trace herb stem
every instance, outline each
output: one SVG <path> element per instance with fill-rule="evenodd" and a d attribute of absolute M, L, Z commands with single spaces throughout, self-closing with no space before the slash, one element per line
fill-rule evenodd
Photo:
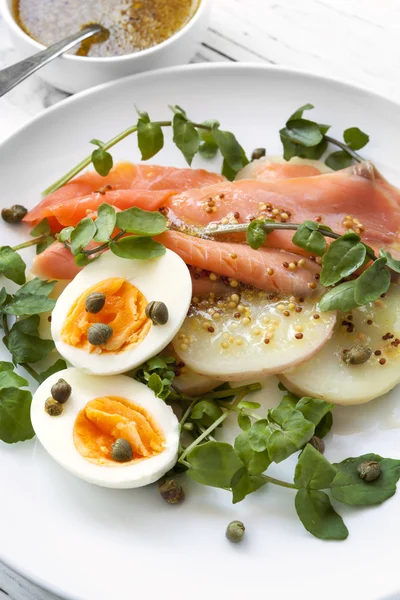
<path fill-rule="evenodd" d="M 261 475 L 262 478 L 267 482 L 283 487 L 293 489 L 297 489 L 295 485 L 287 482 L 282 481 L 266 475 Z"/>
<path fill-rule="evenodd" d="M 326 141 L 335 145 L 339 147 L 349 155 L 357 162 L 360 163 L 364 162 L 362 157 L 354 151 L 347 145 L 345 143 L 341 142 L 338 140 L 327 135 L 323 135 Z"/>
<path fill-rule="evenodd" d="M 84 252 L 86 256 L 90 256 L 99 252 L 101 252 L 108 249 L 109 247 L 109 243 L 111 242 L 105 242 L 105 243 L 95 248 L 93 248 L 89 250 L 85 250 Z M 112 238 L 110 238 L 110 241 L 114 242 L 121 238 L 126 233 L 125 231 L 121 231 Z"/>
<path fill-rule="evenodd" d="M 48 236 L 44 235 L 37 237 L 17 245 L 11 248 L 15 251 L 18 251 L 28 247 L 36 245 L 44 241 L 45 241 Z"/>

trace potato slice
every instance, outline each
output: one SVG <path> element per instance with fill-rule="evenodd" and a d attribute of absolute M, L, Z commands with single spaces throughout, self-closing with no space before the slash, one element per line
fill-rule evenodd
<path fill-rule="evenodd" d="M 282 374 L 280 378 L 283 384 L 291 391 L 297 394 L 317 397 L 333 403 L 345 405 L 365 403 L 386 393 L 400 382 L 400 344 L 395 340 L 400 339 L 400 287 L 393 283 L 386 296 L 368 305 L 338 316 L 335 332 L 329 342 L 310 360 L 302 365 Z M 347 365 L 343 359 L 343 352 L 357 344 L 371 348 L 372 354 L 368 361 L 359 365 Z"/>
<path fill-rule="evenodd" d="M 239 293 L 235 293 L 216 300 L 211 293 L 209 299 L 195 299 L 196 303 L 192 305 L 180 331 L 173 341 L 175 351 L 181 360 L 191 369 L 198 373 L 223 381 L 237 381 L 279 373 L 288 368 L 306 361 L 327 342 L 332 333 L 337 313 L 318 313 L 317 308 L 317 299 L 309 298 L 301 302 L 295 298 L 280 298 L 262 291 L 251 289 L 245 289 Z"/>
<path fill-rule="evenodd" d="M 194 396 L 209 392 L 222 383 L 220 381 L 195 372 L 184 363 L 179 369 L 174 379 L 173 384 L 183 395 Z M 173 356 L 179 362 L 179 357 L 171 344 L 169 344 L 160 354 L 164 356 Z"/>

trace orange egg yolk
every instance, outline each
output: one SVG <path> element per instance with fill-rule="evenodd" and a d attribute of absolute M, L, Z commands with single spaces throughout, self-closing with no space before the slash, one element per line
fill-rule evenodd
<path fill-rule="evenodd" d="M 117 353 L 132 349 L 145 338 L 151 327 L 151 321 L 145 316 L 145 309 L 148 303 L 144 295 L 133 285 L 123 278 L 114 277 L 102 281 L 85 291 L 73 304 L 64 323 L 61 334 L 61 338 L 65 343 L 84 350 L 95 353 Z M 88 329 L 95 323 L 101 323 L 109 325 L 112 329 L 113 333 L 106 343 L 98 346 L 91 345 L 88 340 Z M 106 297 L 105 304 L 101 311 L 95 314 L 88 312 L 85 306 L 85 299 L 93 292 L 103 293 Z"/>
<path fill-rule="evenodd" d="M 79 453 L 86 459 L 97 464 L 111 466 L 131 464 L 136 461 L 154 456 L 164 451 L 165 440 L 164 435 L 149 412 L 143 408 L 121 397 L 108 396 L 94 399 L 88 402 L 84 408 L 79 412 L 74 425 L 73 437 L 75 446 Z M 133 458 L 130 462 L 118 463 L 112 459 L 111 450 L 112 444 L 119 438 L 125 438 L 132 446 Z"/>

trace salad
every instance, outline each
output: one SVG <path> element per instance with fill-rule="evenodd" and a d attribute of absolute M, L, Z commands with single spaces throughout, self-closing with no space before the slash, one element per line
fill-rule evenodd
<path fill-rule="evenodd" d="M 18 204 L 1 211 L 8 227 L 31 226 L 31 238 L 13 247 L 0 246 L 0 273 L 10 282 L 0 290 L 1 321 L 10 361 L 0 363 L 0 439 L 6 443 L 24 442 L 36 435 L 49 454 L 65 469 L 94 485 L 118 488 L 134 488 L 158 482 L 161 496 L 171 505 L 184 501 L 184 477 L 230 492 L 236 504 L 265 485 L 287 487 L 302 525 L 320 539 L 346 539 L 349 531 L 329 498 L 345 504 L 367 506 L 379 504 L 394 495 L 400 474 L 400 461 L 371 453 L 332 464 L 324 455 L 324 438 L 334 425 L 334 405 L 362 404 L 385 394 L 400 382 L 399 261 L 398 241 L 400 192 L 358 153 L 370 140 L 357 126 L 346 130 L 341 141 L 328 136 L 329 127 L 303 117 L 313 106 L 307 103 L 293 114 L 280 131 L 284 158 L 268 157 L 264 148 L 255 149 L 250 160 L 232 132 L 222 130 L 218 121 L 193 122 L 182 108 L 174 106 L 172 121 L 153 122 L 147 113 L 140 111 L 137 123 L 107 142 L 92 140 L 96 150 L 43 192 L 44 198 L 30 211 Z M 135 132 L 144 162 L 163 149 L 163 128 L 173 128 L 173 141 L 186 157 L 188 168 L 161 167 L 150 164 L 113 163 L 110 148 Z M 278 405 L 267 410 L 257 401 L 270 377 L 277 375 L 282 396 Z M 298 458 L 292 482 L 269 476 L 268 467 L 294 455 Z M 207 159 L 222 154 L 222 174 L 190 168 L 197 152 Z M 227 526 L 227 538 L 235 542 L 242 540 L 246 526 L 237 520 Z M 222 436 L 224 423 L 236 420 L 240 432 L 228 442 Z M 35 245 L 37 255 L 29 271 L 20 252 Z M 33 394 L 17 366 L 21 367 L 40 385 Z M 339 148 L 322 160 L 334 145 Z"/>

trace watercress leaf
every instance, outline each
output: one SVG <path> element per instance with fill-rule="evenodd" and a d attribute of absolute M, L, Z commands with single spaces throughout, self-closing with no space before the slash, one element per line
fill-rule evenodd
<path fill-rule="evenodd" d="M 313 254 L 322 256 L 325 252 L 326 248 L 326 242 L 322 233 L 318 229 L 318 223 L 316 228 L 310 226 L 311 221 L 307 221 L 299 226 L 292 239 L 293 243 L 299 247 L 305 249 Z"/>
<path fill-rule="evenodd" d="M 216 145 L 216 143 L 213 136 L 212 129 L 214 126 L 218 128 L 219 128 L 220 124 L 217 120 L 211 119 L 203 122 L 202 124 L 210 128 L 211 129 L 204 129 L 200 128 L 199 131 L 198 129 L 201 140 L 207 144 Z"/>
<path fill-rule="evenodd" d="M 190 467 L 187 473 L 194 480 L 201 484 L 219 488 L 230 489 L 233 476 L 243 464 L 235 452 L 231 445 L 223 442 L 208 442 L 198 446 L 191 450 L 187 457 Z"/>
<path fill-rule="evenodd" d="M 155 212 L 143 210 L 137 207 L 133 207 L 120 212 L 116 216 L 116 221 L 117 227 L 127 232 L 143 236 L 152 236 L 159 235 L 167 229 L 165 217 L 158 212 Z"/>
<path fill-rule="evenodd" d="M 244 414 L 242 413 L 244 412 L 239 412 L 238 417 L 238 426 L 244 431 L 248 431 L 251 427 L 251 421 L 250 417 Z"/>
<path fill-rule="evenodd" d="M 143 118 L 139 118 L 137 126 L 138 144 L 141 154 L 142 160 L 148 160 L 158 153 L 164 147 L 164 137 L 162 129 L 159 124 Z"/>
<path fill-rule="evenodd" d="M 334 170 L 340 170 L 345 168 L 351 165 L 354 159 L 345 151 L 341 150 L 342 151 L 337 151 L 332 153 L 326 158 L 325 163 L 328 167 Z"/>
<path fill-rule="evenodd" d="M 321 420 L 317 426 L 316 426 L 314 434 L 315 435 L 320 438 L 324 437 L 328 434 L 332 427 L 333 423 L 333 419 L 332 412 L 328 412 Z"/>
<path fill-rule="evenodd" d="M 297 488 L 307 488 L 317 490 L 324 489 L 330 486 L 337 472 L 334 466 L 317 450 L 309 444 L 307 444 L 300 456 L 295 469 L 294 482 Z"/>
<path fill-rule="evenodd" d="M 270 459 L 274 462 L 278 463 L 284 460 L 297 451 L 301 449 L 312 436 L 315 428 L 313 423 L 305 419 L 303 415 L 300 411 L 294 410 L 290 411 L 285 409 L 275 409 L 270 412 L 270 416 L 279 427 L 275 426 L 268 440 L 268 451 Z"/>
<path fill-rule="evenodd" d="M 385 256 L 374 261 L 356 280 L 354 292 L 355 301 L 360 305 L 377 300 L 381 294 L 386 292 L 390 285 L 391 280 L 389 271 L 386 267 L 387 261 Z"/>
<path fill-rule="evenodd" d="M 236 138 L 231 132 L 220 130 L 218 126 L 214 125 L 212 129 L 213 136 L 226 163 L 235 174 L 243 168 L 248 162 L 248 160 L 243 149 L 236 139 Z"/>
<path fill-rule="evenodd" d="M 159 396 L 163 391 L 163 386 L 164 388 L 162 381 L 160 377 L 157 373 L 152 373 L 149 378 L 147 384 L 149 388 L 153 391 L 156 396 Z"/>
<path fill-rule="evenodd" d="M 318 144 L 314 146 L 308 147 L 298 144 L 292 141 L 291 140 L 286 133 L 286 128 L 283 128 L 280 132 L 280 136 L 284 151 L 283 155 L 285 160 L 290 160 L 291 158 L 296 156 L 302 158 L 308 159 L 319 160 L 326 150 L 327 149 L 328 143 L 325 138 Z"/>
<path fill-rule="evenodd" d="M 14 366 L 13 363 L 6 361 L 0 361 L 0 372 L 5 371 L 10 371 L 14 370 Z"/>
<path fill-rule="evenodd" d="M 185 110 L 181 107 L 178 105 L 169 105 L 169 107 L 174 114 L 178 114 L 183 115 L 187 120 L 187 114 Z"/>
<path fill-rule="evenodd" d="M 365 146 L 369 141 L 369 136 L 357 127 L 353 127 L 345 130 L 343 136 L 344 140 L 349 147 L 353 150 L 359 150 Z"/>
<path fill-rule="evenodd" d="M 290 119 L 286 124 L 284 135 L 288 137 L 292 141 L 307 147 L 315 146 L 323 140 L 323 136 L 317 123 L 302 118 L 300 119 Z"/>
<path fill-rule="evenodd" d="M 110 153 L 104 149 L 104 145 L 101 141 L 96 139 L 92 139 L 89 143 L 99 146 L 99 148 L 93 151 L 91 156 L 91 160 L 94 167 L 97 173 L 104 177 L 108 175 L 113 166 L 113 159 Z"/>
<path fill-rule="evenodd" d="M 25 333 L 19 328 L 14 325 L 11 330 L 8 340 L 8 348 L 12 356 L 15 363 L 34 363 L 47 357 L 50 352 L 54 349 L 54 342 L 51 340 L 46 340 L 42 339 L 36 335 Z"/>
<path fill-rule="evenodd" d="M 199 147 L 199 153 L 202 157 L 206 159 L 210 159 L 214 158 L 218 151 L 218 147 L 216 143 L 214 142 L 202 142 Z"/>
<path fill-rule="evenodd" d="M 288 391 L 284 384 L 280 381 L 279 381 L 278 385 L 278 389 L 281 391 L 283 391 L 287 392 Z"/>
<path fill-rule="evenodd" d="M 202 400 L 195 405 L 192 411 L 190 416 L 192 420 L 200 421 L 198 422 L 207 428 L 213 424 L 223 413 L 222 409 L 215 403 L 211 401 L 206 400 Z"/>
<path fill-rule="evenodd" d="M 14 443 L 30 439 L 35 435 L 30 418 L 30 409 L 32 398 L 31 392 L 13 387 L 4 389 L 0 391 L 0 438 L 3 442 L 10 443 Z"/>
<path fill-rule="evenodd" d="M 316 426 L 318 425 L 324 416 L 334 408 L 334 405 L 326 402 L 322 400 L 308 397 L 304 397 L 299 400 L 296 406 L 296 410 L 300 411 L 303 415 L 305 419 L 312 422 Z"/>
<path fill-rule="evenodd" d="M 155 241 L 149 237 L 145 237 L 127 236 L 115 242 L 110 242 L 110 248 L 113 253 L 122 258 L 147 260 L 161 256 L 166 253 L 165 246 Z"/>
<path fill-rule="evenodd" d="M 199 149 L 200 143 L 200 137 L 196 128 L 187 119 L 183 114 L 175 113 L 173 120 L 173 141 L 183 154 L 190 167 L 192 163 L 193 158 Z"/>
<path fill-rule="evenodd" d="M 30 235 L 33 237 L 35 237 L 43 235 L 49 236 L 51 233 L 51 229 L 47 218 L 45 218 L 42 220 L 31 230 Z"/>
<path fill-rule="evenodd" d="M 92 240 L 96 232 L 96 226 L 91 218 L 87 217 L 80 221 L 78 224 L 70 234 L 71 248 L 72 253 L 76 255 L 82 252 L 83 248 L 87 246 Z"/>
<path fill-rule="evenodd" d="M 249 246 L 254 249 L 259 249 L 265 242 L 267 234 L 264 228 L 264 222 L 257 220 L 253 220 L 248 226 L 246 234 L 246 239 Z"/>
<path fill-rule="evenodd" d="M 258 452 L 252 449 L 249 439 L 248 432 L 243 432 L 236 437 L 234 444 L 235 451 L 246 467 L 250 475 L 258 475 L 263 473 L 268 468 L 271 463 L 267 450 L 265 450 Z"/>
<path fill-rule="evenodd" d="M 0 390 L 7 388 L 13 388 L 25 387 L 29 385 L 27 380 L 16 373 L 12 370 L 7 369 L 0 371 Z"/>
<path fill-rule="evenodd" d="M 389 268 L 397 273 L 400 273 L 400 261 L 393 258 L 391 254 L 387 251 L 382 248 L 381 248 L 379 252 L 379 257 L 381 258 L 385 258 L 387 262 L 387 265 Z"/>
<path fill-rule="evenodd" d="M 331 127 L 330 125 L 324 124 L 318 124 L 320 130 L 323 135 L 324 135 L 328 132 Z"/>
<path fill-rule="evenodd" d="M 70 239 L 71 234 L 74 230 L 74 227 L 70 226 L 63 229 L 61 231 L 58 235 L 58 241 L 61 243 L 65 242 Z"/>
<path fill-rule="evenodd" d="M 150 118 L 148 113 L 145 111 L 143 111 L 140 109 L 135 105 L 136 112 L 140 116 L 138 117 L 146 123 L 148 123 L 150 122 Z"/>
<path fill-rule="evenodd" d="M 78 267 L 84 267 L 88 265 L 92 260 L 95 260 L 95 258 L 90 259 L 85 253 L 80 253 L 76 255 L 74 259 L 75 263 Z"/>
<path fill-rule="evenodd" d="M 288 121 L 301 119 L 303 116 L 304 111 L 314 109 L 314 105 L 307 103 L 299 108 L 289 117 Z"/>
<path fill-rule="evenodd" d="M 8 279 L 19 285 L 25 284 L 25 271 L 26 265 L 20 255 L 9 246 L 0 247 L 0 274 L 2 274 Z"/>
<path fill-rule="evenodd" d="M 295 394 L 287 393 L 282 398 L 277 408 L 282 409 L 294 409 L 299 400 L 299 397 L 294 395 Z"/>
<path fill-rule="evenodd" d="M 10 303 L 4 307 L 4 311 L 15 316 L 34 315 L 53 310 L 55 304 L 55 300 L 47 297 L 47 296 L 39 294 L 27 294 L 21 293 L 14 296 Z"/>
<path fill-rule="evenodd" d="M 250 401 L 243 400 L 239 403 L 238 407 L 241 408 L 246 408 L 250 410 L 256 410 L 260 408 L 261 406 L 259 403 Z"/>
<path fill-rule="evenodd" d="M 396 485 L 400 477 L 400 460 L 396 460 L 379 456 L 372 453 L 353 458 L 349 458 L 339 463 L 335 463 L 334 466 L 338 472 L 331 485 L 332 496 L 337 500 L 346 504 L 355 505 L 376 505 L 383 502 L 395 494 L 396 490 Z M 368 482 L 360 478 L 357 469 L 358 465 L 366 461 L 377 461 L 380 465 L 381 471 L 379 477 L 373 481 Z"/>
<path fill-rule="evenodd" d="M 4 287 L 0 289 L 0 307 L 2 307 L 6 301 L 7 299 L 7 292 L 5 287 Z"/>
<path fill-rule="evenodd" d="M 231 482 L 231 487 L 233 495 L 232 499 L 233 505 L 243 500 L 246 496 L 255 491 L 264 485 L 267 482 L 260 477 L 255 477 L 250 475 L 245 467 L 241 467 L 233 476 Z"/>
<path fill-rule="evenodd" d="M 16 331 L 21 333 L 30 335 L 34 336 L 38 336 L 38 330 L 40 322 L 40 318 L 38 314 L 33 314 L 32 316 L 16 321 L 12 327 L 11 331 Z"/>
<path fill-rule="evenodd" d="M 15 297 L 30 294 L 39 295 L 43 295 L 48 296 L 53 290 L 57 282 L 58 281 L 52 280 L 43 280 L 37 277 L 32 279 L 26 283 L 16 292 Z"/>
<path fill-rule="evenodd" d="M 54 363 L 47 369 L 39 374 L 39 383 L 42 383 L 44 381 L 49 377 L 55 373 L 56 373 L 67 368 L 67 364 L 64 359 L 59 359 Z"/>
<path fill-rule="evenodd" d="M 352 280 L 336 286 L 323 295 L 319 302 L 319 310 L 322 312 L 326 312 L 332 310 L 337 310 L 348 311 L 359 306 L 355 299 L 355 288 L 356 280 Z"/>
<path fill-rule="evenodd" d="M 104 203 L 98 207 L 97 214 L 97 218 L 95 222 L 96 233 L 93 238 L 96 242 L 104 242 L 108 241 L 114 230 L 116 222 L 116 213 L 114 207 L 108 204 Z"/>
<path fill-rule="evenodd" d="M 237 172 L 232 169 L 229 165 L 225 159 L 224 158 L 222 166 L 221 173 L 228 181 L 234 181 L 234 180 L 236 176 Z"/>
<path fill-rule="evenodd" d="M 360 242 L 360 237 L 356 234 L 352 232 L 348 232 L 331 243 L 323 257 L 322 262 L 322 267 L 320 277 L 320 283 L 326 287 L 331 286 L 338 282 L 345 277 L 350 275 L 363 265 L 366 255 L 366 248 L 364 244 Z"/>
<path fill-rule="evenodd" d="M 247 432 L 248 436 L 249 443 L 252 450 L 256 452 L 262 452 L 267 449 L 268 444 L 271 434 L 271 430 L 266 419 L 262 419 L 255 422 Z"/>
<path fill-rule="evenodd" d="M 306 530 L 316 537 L 325 540 L 333 539 L 342 540 L 348 538 L 348 531 L 340 515 L 338 515 L 332 506 L 328 495 L 324 492 L 302 488 L 297 493 L 295 499 L 295 506 L 298 516 Z"/>
<path fill-rule="evenodd" d="M 55 242 L 55 238 L 52 236 L 46 236 L 45 239 L 36 245 L 36 255 L 40 254 L 46 250 L 49 246 Z"/>
<path fill-rule="evenodd" d="M 167 364 L 166 359 L 165 361 L 163 357 L 157 356 L 155 356 L 151 358 L 146 362 L 146 367 L 148 371 L 152 371 L 160 369 L 165 369 L 167 368 Z"/>

